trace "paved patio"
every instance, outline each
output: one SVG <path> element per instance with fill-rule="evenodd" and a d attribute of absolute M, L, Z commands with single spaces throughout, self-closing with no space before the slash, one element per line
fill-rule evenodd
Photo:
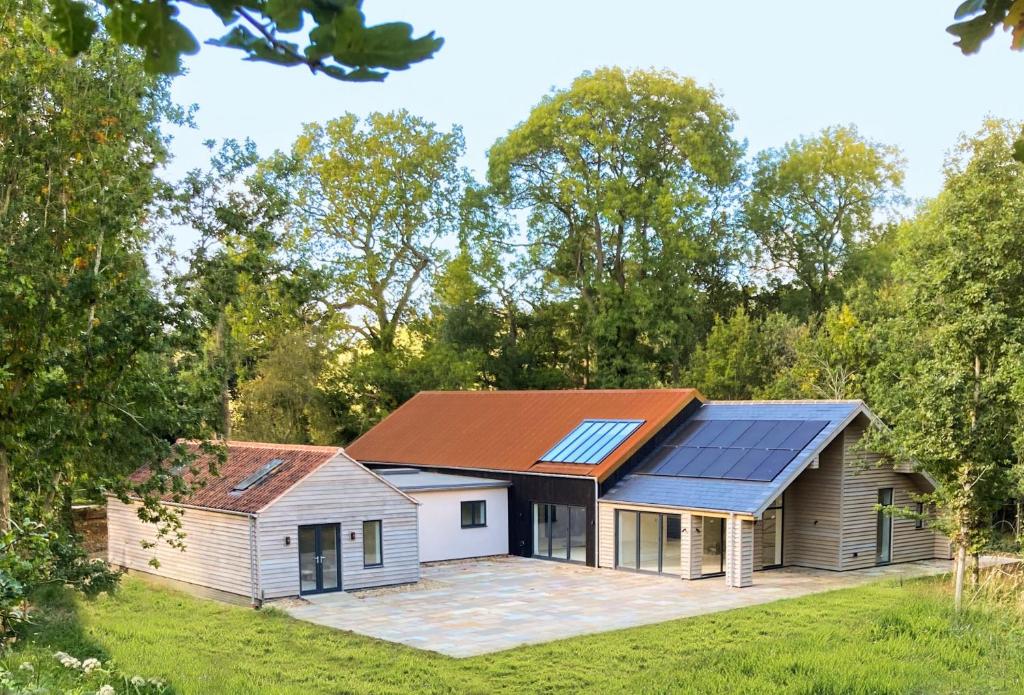
<path fill-rule="evenodd" d="M 754 587 L 729 589 L 721 577 L 688 582 L 677 578 L 640 574 L 515 557 L 501 558 L 443 563 L 422 567 L 422 581 L 416 585 L 351 593 L 333 593 L 276 603 L 295 618 L 457 657 L 467 657 L 537 643 L 743 607 L 862 584 L 885 578 L 908 578 L 949 572 L 949 561 L 925 561 L 841 573 L 805 569 L 787 568 L 754 573 Z"/>

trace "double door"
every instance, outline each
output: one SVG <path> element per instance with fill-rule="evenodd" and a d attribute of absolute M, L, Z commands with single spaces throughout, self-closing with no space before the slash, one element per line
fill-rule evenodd
<path fill-rule="evenodd" d="M 300 526 L 298 531 L 299 549 L 300 593 L 305 594 L 322 593 L 341 589 L 340 524 L 320 524 L 318 525 Z"/>

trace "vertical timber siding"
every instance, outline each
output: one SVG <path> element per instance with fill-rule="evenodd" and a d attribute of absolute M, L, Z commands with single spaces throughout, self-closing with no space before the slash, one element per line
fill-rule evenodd
<path fill-rule="evenodd" d="M 417 504 L 344 454 L 339 454 L 301 481 L 260 513 L 257 524 L 258 536 L 259 582 L 264 599 L 299 595 L 298 526 L 310 524 L 341 523 L 342 588 L 346 590 L 415 582 L 419 576 Z M 362 550 L 362 521 L 382 520 L 383 567 L 364 568 Z M 284 537 L 290 537 L 292 543 L 285 545 Z"/>
<path fill-rule="evenodd" d="M 809 468 L 800 474 L 785 492 L 783 519 L 783 560 L 785 565 L 834 570 L 840 569 L 840 552 L 843 464 L 843 438 L 839 435 L 820 453 L 818 469 Z"/>
<path fill-rule="evenodd" d="M 193 509 L 181 509 L 182 531 L 186 534 L 184 551 L 171 547 L 163 540 L 156 540 L 156 525 L 143 522 L 137 516 L 138 504 L 125 504 L 110 496 L 107 509 L 108 529 L 108 561 L 114 565 L 167 578 L 207 587 L 247 597 L 251 596 L 251 576 L 249 530 L 249 517 L 244 515 Z M 143 541 L 156 543 L 153 548 L 142 548 Z M 156 569 L 148 563 L 154 558 L 160 563 Z"/>
<path fill-rule="evenodd" d="M 880 455 L 861 450 L 858 444 L 864 433 L 867 423 L 865 418 L 859 417 L 842 432 L 844 454 L 843 477 L 843 512 L 841 570 L 871 567 L 876 564 L 877 513 L 873 506 L 877 504 L 879 488 L 893 488 L 894 506 L 912 508 L 916 504 L 912 496 L 921 492 L 911 475 L 895 472 L 891 465 L 878 466 Z M 936 558 L 936 533 L 926 526 L 918 530 L 914 519 L 893 517 L 892 563 Z"/>

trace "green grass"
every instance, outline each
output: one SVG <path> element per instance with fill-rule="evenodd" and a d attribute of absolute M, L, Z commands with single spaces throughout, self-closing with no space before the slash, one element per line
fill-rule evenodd
<path fill-rule="evenodd" d="M 589 636 L 459 660 L 304 623 L 271 609 L 260 611 L 224 605 L 127 579 L 116 596 L 87 601 L 57 591 L 48 595 L 43 618 L 3 662 L 12 670 L 23 660 L 50 661 L 55 650 L 112 660 L 123 673 L 166 678 L 176 693 L 396 693 L 419 692 L 484 693 L 648 692 L 853 694 L 858 693 L 1024 693 L 1024 628 L 1014 610 L 974 607 L 959 618 L 952 614 L 945 583 L 935 580 L 888 582 L 651 626 Z"/>

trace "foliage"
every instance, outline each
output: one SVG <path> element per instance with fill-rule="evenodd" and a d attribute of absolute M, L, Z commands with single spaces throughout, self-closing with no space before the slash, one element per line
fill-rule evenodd
<path fill-rule="evenodd" d="M 709 398 L 743 400 L 755 397 L 794 359 L 793 350 L 794 334 L 801 329 L 794 320 L 782 314 L 774 313 L 762 320 L 750 314 L 740 305 L 728 319 L 717 318 L 704 343 L 695 351 L 686 374 L 685 383 L 696 388 Z"/>
<path fill-rule="evenodd" d="M 271 609 L 259 611 L 198 599 L 128 579 L 116 597 L 71 603 L 60 595 L 21 645 L 1 663 L 14 672 L 22 660 L 45 661 L 57 650 L 114 661 L 121 669 L 162 676 L 177 693 L 272 691 L 276 693 L 442 693 L 631 692 L 718 693 L 958 693 L 1019 692 L 1024 686 L 1024 636 L 1021 613 L 979 600 L 958 618 L 949 607 L 947 583 L 941 580 L 891 581 L 659 624 L 573 638 L 461 660 L 299 621 Z"/>
<path fill-rule="evenodd" d="M 947 165 L 945 190 L 908 231 L 908 241 L 895 267 L 901 310 L 886 328 L 890 348 L 884 355 L 883 370 L 898 379 L 899 388 L 876 390 L 876 404 L 894 430 L 881 440 L 896 455 L 910 456 L 940 484 L 934 499 L 945 512 L 941 525 L 959 550 L 958 578 L 962 582 L 965 553 L 977 553 L 989 540 L 992 514 L 1012 492 L 1011 468 L 1018 463 L 1012 443 L 1019 434 L 1021 402 L 1015 400 L 1015 381 L 1020 375 L 1022 331 L 1024 324 L 1024 243 L 1018 229 L 1024 210 L 1024 168 L 1012 158 L 1011 144 L 1018 125 L 990 120 L 976 135 L 962 139 Z"/>
<path fill-rule="evenodd" d="M 550 293 L 570 304 L 572 357 L 587 386 L 643 386 L 677 381 L 683 358 L 710 317 L 704 306 L 738 254 L 722 215 L 738 175 L 742 147 L 732 137 L 733 114 L 719 103 L 717 93 L 671 73 L 607 68 L 577 78 L 569 89 L 554 91 L 533 109 L 528 119 L 498 141 L 489 152 L 489 180 L 504 204 L 529 211 L 529 262 L 543 270 Z"/>
<path fill-rule="evenodd" d="M 328 3 L 305 0 L 51 0 L 49 19 L 53 39 L 68 56 L 77 56 L 87 50 L 102 29 L 113 42 L 143 51 L 145 69 L 152 74 L 175 74 L 181 72 L 181 56 L 198 53 L 199 45 L 192 33 L 178 19 L 181 3 L 208 10 L 230 30 L 210 44 L 244 51 L 247 60 L 287 66 L 305 66 L 312 72 L 349 82 L 382 81 L 390 70 L 403 70 L 434 55 L 444 42 L 432 32 L 415 38 L 412 26 L 401 21 L 367 26 L 361 0 L 334 0 Z M 306 45 L 302 46 L 284 37 L 302 30 L 307 23 L 311 24 Z"/>
<path fill-rule="evenodd" d="M 980 50 L 982 44 L 992 36 L 997 28 L 1002 28 L 1012 33 L 1011 49 L 1018 51 L 1024 49 L 1024 0 L 966 0 L 959 5 L 954 16 L 956 22 L 948 27 L 947 31 L 957 37 L 956 44 L 965 55 L 976 53 Z"/>
<path fill-rule="evenodd" d="M 808 295 L 807 307 L 810 314 L 820 314 L 837 295 L 838 287 L 835 277 L 843 268 L 857 244 L 863 242 L 879 223 L 880 216 L 891 211 L 902 199 L 903 164 L 897 149 L 865 141 L 853 127 L 827 128 L 816 136 L 793 141 L 781 148 L 760 153 L 755 161 L 750 193 L 743 205 L 743 223 L 756 238 L 768 272 L 792 278 Z"/>

